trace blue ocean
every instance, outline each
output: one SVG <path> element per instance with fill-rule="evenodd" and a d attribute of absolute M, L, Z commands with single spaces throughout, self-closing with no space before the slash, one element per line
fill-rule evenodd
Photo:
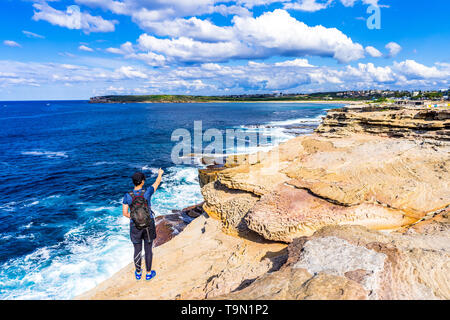
<path fill-rule="evenodd" d="M 203 131 L 213 127 L 222 130 L 229 128 L 243 128 L 249 130 L 259 130 L 261 125 L 272 132 L 271 146 L 298 135 L 311 133 L 327 110 L 335 106 L 318 104 L 274 103 L 107 104 L 90 104 L 86 101 L 38 101 L 33 102 L 0 102 L 0 299 L 69 299 L 92 288 L 132 261 L 132 246 L 129 240 L 129 221 L 121 215 L 121 202 L 124 194 L 132 189 L 131 176 L 135 171 L 145 172 L 148 183 L 156 177 L 157 168 L 161 167 L 166 171 L 160 188 L 152 198 L 152 209 L 158 215 L 164 215 L 202 201 L 198 180 L 198 164 L 175 165 L 171 160 L 171 150 L 177 142 L 171 141 L 172 132 L 179 127 L 192 131 L 196 120 L 202 120 Z"/>

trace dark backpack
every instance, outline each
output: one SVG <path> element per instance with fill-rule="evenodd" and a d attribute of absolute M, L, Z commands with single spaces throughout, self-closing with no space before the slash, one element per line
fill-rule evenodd
<path fill-rule="evenodd" d="M 134 192 L 128 192 L 132 199 L 132 202 L 130 206 L 131 218 L 135 225 L 138 230 L 142 230 L 148 228 L 151 224 L 151 217 L 149 205 L 144 197 L 145 190 L 141 190 L 140 195 L 135 195 Z"/>

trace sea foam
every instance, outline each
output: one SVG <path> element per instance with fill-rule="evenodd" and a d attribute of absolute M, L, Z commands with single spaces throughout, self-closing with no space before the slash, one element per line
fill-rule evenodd
<path fill-rule="evenodd" d="M 47 158 L 68 158 L 68 156 L 66 152 L 60 151 L 56 152 L 50 151 L 25 151 L 20 153 L 23 155 L 39 156 L 43 156 Z"/>

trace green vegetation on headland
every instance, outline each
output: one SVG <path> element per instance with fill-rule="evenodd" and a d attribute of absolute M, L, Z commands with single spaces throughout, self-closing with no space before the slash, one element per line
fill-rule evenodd
<path fill-rule="evenodd" d="M 90 99 L 90 103 L 184 103 L 207 102 L 235 102 L 278 101 L 332 101 L 336 100 L 341 101 L 362 101 L 373 100 L 384 101 L 390 98 L 418 100 L 426 99 L 435 100 L 448 99 L 448 91 L 411 92 L 407 91 L 373 90 L 366 90 L 362 91 L 323 92 L 307 94 L 278 93 L 268 94 L 251 94 L 235 95 L 213 96 L 177 95 L 111 95 L 94 97 Z"/>
<path fill-rule="evenodd" d="M 261 95 L 224 96 L 200 96 L 178 95 L 116 95 L 118 96 L 113 95 L 107 96 L 94 97 L 90 99 L 91 103 L 163 103 L 185 103 L 208 102 L 236 102 L 271 101 L 303 101 L 326 100 L 334 100 L 332 99 L 325 99 L 324 97 L 308 96 L 283 96 Z M 356 101 L 364 100 L 366 99 L 345 98 L 341 98 L 337 100 Z"/>

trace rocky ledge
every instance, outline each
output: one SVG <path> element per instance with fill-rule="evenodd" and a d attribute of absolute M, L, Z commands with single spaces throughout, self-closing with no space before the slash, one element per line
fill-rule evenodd
<path fill-rule="evenodd" d="M 223 232 L 242 236 L 255 233 L 268 240 L 290 243 L 291 262 L 278 271 L 261 277 L 246 289 L 221 297 L 237 299 L 274 298 L 304 299 L 309 298 L 380 299 L 435 298 L 448 299 L 450 295 L 449 225 L 447 216 L 450 204 L 450 175 L 449 171 L 450 149 L 450 110 L 442 108 L 427 109 L 408 106 L 356 106 L 330 110 L 314 134 L 295 138 L 266 153 L 259 153 L 241 160 L 236 164 L 200 172 L 200 179 L 205 182 L 202 191 L 205 201 L 203 207 L 209 215 L 221 220 Z M 417 235 L 417 227 L 437 217 L 441 217 L 439 224 L 431 224 L 435 230 Z"/>
<path fill-rule="evenodd" d="M 442 299 L 446 300 L 450 298 L 450 244 L 449 240 L 450 234 L 448 212 L 439 216 L 439 218 L 422 225 L 417 225 L 404 234 L 398 233 L 384 234 L 359 226 L 329 226 L 323 228 L 312 236 L 296 238 L 288 247 L 287 261 L 279 270 L 267 273 L 255 280 L 246 288 L 214 297 L 218 299 L 327 299 L 338 300 L 349 299 L 356 300 L 389 299 L 425 299 L 429 300 Z"/>
<path fill-rule="evenodd" d="M 360 106 L 353 106 L 329 111 L 320 126 L 315 132 L 331 137 L 336 136 L 347 135 L 355 133 L 367 133 L 399 138 L 406 138 L 417 140 L 437 143 L 442 142 L 450 142 L 450 108 L 422 108 L 403 106 L 386 106 L 382 107 Z"/>
<path fill-rule="evenodd" d="M 268 241 L 254 233 L 241 236 L 231 236 L 222 232 L 221 222 L 203 214 L 188 225 L 178 236 L 154 249 L 154 268 L 158 275 L 150 284 L 133 280 L 133 264 L 129 265 L 93 289 L 76 298 L 79 299 L 450 299 L 450 235 L 448 210 L 403 232 L 385 234 L 359 226 L 326 226 L 311 236 L 297 238 L 288 245 L 278 242 Z"/>
<path fill-rule="evenodd" d="M 314 134 L 295 138 L 266 153 L 262 152 L 239 160 L 237 165 L 200 171 L 200 179 L 203 183 L 202 191 L 205 201 L 203 206 L 205 211 L 221 220 L 226 231 L 230 233 L 240 233 L 251 230 L 270 240 L 289 242 L 298 237 L 311 235 L 322 227 L 332 225 L 362 225 L 374 230 L 394 230 L 411 225 L 450 206 L 449 140 L 450 136 L 447 132 L 449 111 L 390 107 L 354 107 L 331 110 Z M 421 136 L 420 130 L 424 128 L 429 120 L 428 130 Z M 344 118 L 341 126 L 334 122 Z M 377 123 L 370 126 L 362 126 L 363 123 Z"/>

